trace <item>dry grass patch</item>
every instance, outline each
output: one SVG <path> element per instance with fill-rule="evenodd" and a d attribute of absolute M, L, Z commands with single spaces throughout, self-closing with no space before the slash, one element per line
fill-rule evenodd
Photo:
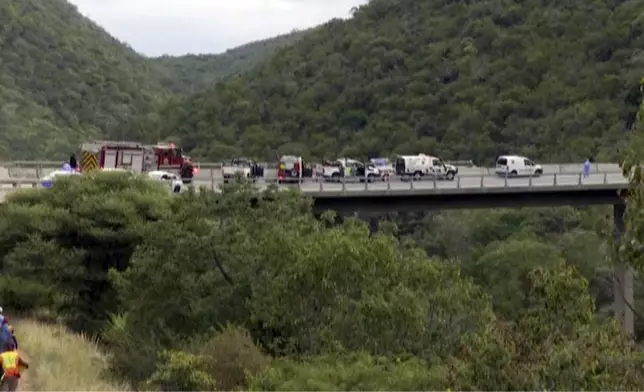
<path fill-rule="evenodd" d="M 82 336 L 71 333 L 63 327 L 54 325 L 48 325 L 26 320 L 14 320 L 14 325 L 21 352 L 24 352 L 25 359 L 30 363 L 30 368 L 24 372 L 24 379 L 20 389 L 35 391 L 41 390 L 48 391 L 122 391 L 128 389 L 124 386 L 113 383 L 106 379 L 107 360 L 94 341 Z"/>

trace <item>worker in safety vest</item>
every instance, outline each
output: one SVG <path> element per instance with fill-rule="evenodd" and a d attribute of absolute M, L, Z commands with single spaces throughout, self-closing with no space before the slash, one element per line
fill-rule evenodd
<path fill-rule="evenodd" d="M 2 367 L 3 374 L 0 383 L 0 391 L 16 391 L 19 383 L 21 366 L 27 368 L 29 367 L 28 363 L 22 359 L 15 346 L 13 343 L 9 343 L 5 346 L 7 350 L 0 355 L 0 364 Z"/>

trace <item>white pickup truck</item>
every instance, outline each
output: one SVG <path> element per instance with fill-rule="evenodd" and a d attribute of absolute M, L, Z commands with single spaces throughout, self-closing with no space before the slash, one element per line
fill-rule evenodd
<path fill-rule="evenodd" d="M 250 179 L 254 179 L 258 177 L 263 177 L 264 172 L 264 168 L 258 165 L 254 161 L 244 158 L 235 158 L 230 160 L 230 162 L 226 162 L 222 164 L 222 176 L 225 182 L 238 176 L 244 177 Z"/>
<path fill-rule="evenodd" d="M 357 160 L 346 158 L 341 158 L 334 161 L 329 161 L 323 162 L 321 170 L 322 177 L 326 181 L 339 182 L 343 180 L 351 182 L 355 181 L 364 182 L 365 180 L 368 182 L 372 182 L 383 179 L 380 171 L 372 164 L 365 164 Z"/>

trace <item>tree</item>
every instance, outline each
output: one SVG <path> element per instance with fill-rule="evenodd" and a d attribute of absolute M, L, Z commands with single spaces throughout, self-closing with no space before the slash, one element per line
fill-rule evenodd
<path fill-rule="evenodd" d="M 573 270 L 560 263 L 550 268 L 537 268 L 529 275 L 529 286 L 525 296 L 529 302 L 515 322 L 498 324 L 481 335 L 471 335 L 466 349 L 460 357 L 466 366 L 460 369 L 465 372 L 458 379 L 468 380 L 468 384 L 462 385 L 458 389 L 542 390 L 547 389 L 588 390 L 623 390 L 636 388 L 642 381 L 641 367 L 644 363 L 644 355 L 626 336 L 614 320 L 595 317 L 593 299 L 588 295 L 587 282 Z"/>
<path fill-rule="evenodd" d="M 179 229 L 173 235 L 160 233 L 162 221 L 148 227 L 158 235 L 138 247 L 129 269 L 113 276 L 122 299 L 125 322 L 117 341 L 135 341 L 146 352 L 178 348 L 181 342 L 228 323 L 245 326 L 266 351 L 278 356 L 323 355 L 337 352 L 362 350 L 373 355 L 412 355 L 428 360 L 439 360 L 456 352 L 462 334 L 476 331 L 494 318 L 485 295 L 468 280 L 461 277 L 455 264 L 428 259 L 420 250 L 400 248 L 394 239 L 386 235 L 370 236 L 366 224 L 348 219 L 342 225 L 330 227 L 329 216 L 318 222 L 311 214 L 310 204 L 294 193 L 268 190 L 253 207 L 252 199 L 256 196 L 248 185 L 226 189 L 221 193 L 202 193 L 187 201 L 183 214 L 174 218 Z M 138 374 L 131 367 L 119 369 L 139 381 L 154 370 L 154 360 L 141 358 L 134 361 L 147 367 Z M 132 352 L 124 346 L 120 352 L 132 359 Z"/>
<path fill-rule="evenodd" d="M 213 159 L 227 159 L 220 154 L 236 151 L 264 159 L 274 159 L 274 152 L 285 144 L 303 145 L 312 158 L 350 155 L 366 157 L 371 150 L 387 154 L 438 151 L 446 159 L 472 159 L 482 166 L 501 153 L 513 150 L 542 160 L 581 161 L 590 156 L 603 160 L 616 160 L 626 145 L 622 132 L 629 127 L 640 102 L 631 93 L 641 72 L 635 63 L 624 64 L 620 55 L 638 51 L 642 4 L 625 2 L 597 2 L 591 7 L 579 0 L 569 7 L 561 3 L 530 0 L 519 3 L 486 1 L 459 4 L 442 1 L 419 2 L 382 0 L 358 7 L 349 20 L 333 20 L 304 34 L 297 42 L 277 51 L 253 69 L 222 81 L 167 108 L 161 122 L 146 127 L 181 137 L 185 148 Z M 543 12 L 559 16 L 543 18 Z M 231 132 L 238 137 L 227 140 Z"/>
<path fill-rule="evenodd" d="M 168 215 L 172 200 L 166 189 L 146 179 L 113 173 L 101 173 L 94 175 L 74 176 L 59 179 L 52 188 L 17 192 L 9 196 L 0 211 L 1 219 L 0 249 L 3 275 L 40 287 L 41 291 L 50 293 L 53 309 L 71 324 L 74 329 L 95 333 L 102 327 L 102 323 L 118 308 L 116 294 L 108 278 L 109 269 L 124 270 L 128 267 L 131 254 L 143 239 L 144 226 L 149 222 L 162 219 Z"/>

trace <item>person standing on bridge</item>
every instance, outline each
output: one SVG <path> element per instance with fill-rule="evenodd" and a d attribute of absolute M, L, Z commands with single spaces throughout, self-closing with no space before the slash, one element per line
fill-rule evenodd
<path fill-rule="evenodd" d="M 18 385 L 21 374 L 21 367 L 28 368 L 29 364 L 23 360 L 21 356 L 18 352 L 14 344 L 11 342 L 6 344 L 5 349 L 6 351 L 0 354 L 0 364 L 2 367 L 3 374 L 0 383 L 0 391 L 15 391 L 18 389 Z"/>
<path fill-rule="evenodd" d="M 584 178 L 588 177 L 590 173 L 591 167 L 590 159 L 586 159 L 586 160 L 584 163 L 583 172 L 583 176 Z"/>

